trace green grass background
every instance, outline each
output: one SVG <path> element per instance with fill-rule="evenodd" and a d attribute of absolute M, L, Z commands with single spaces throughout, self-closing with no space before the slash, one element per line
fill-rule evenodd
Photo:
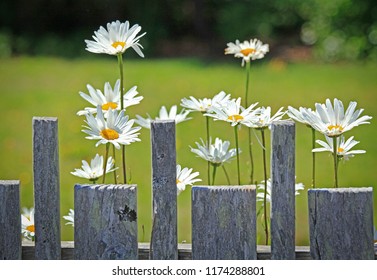
<path fill-rule="evenodd" d="M 118 69 L 116 57 L 68 60 L 45 57 L 19 57 L 0 60 L 0 100 L 1 108 L 0 137 L 0 180 L 21 179 L 21 206 L 33 206 L 32 141 L 32 116 L 59 117 L 59 144 L 61 179 L 61 215 L 66 215 L 73 206 L 73 188 L 76 182 L 87 183 L 69 173 L 80 166 L 82 159 L 89 161 L 96 153 L 104 154 L 104 145 L 95 149 L 95 141 L 84 139 L 85 135 L 81 131 L 84 118 L 76 116 L 76 112 L 88 105 L 79 95 L 79 91 L 87 92 L 86 84 L 102 89 L 105 82 L 109 81 L 113 85 L 118 77 Z M 377 101 L 377 65 L 365 63 L 324 64 L 315 62 L 286 64 L 280 61 L 273 60 L 269 62 L 253 62 L 251 70 L 250 91 L 252 103 L 258 101 L 260 105 L 269 106 L 275 111 L 282 106 L 313 107 L 315 102 L 324 102 L 326 98 L 340 98 L 346 107 L 350 101 L 358 101 L 358 107 L 365 108 L 365 114 L 375 117 Z M 161 106 L 179 105 L 181 98 L 192 96 L 199 98 L 212 97 L 222 90 L 236 97 L 244 97 L 245 69 L 240 67 L 240 61 L 231 59 L 227 62 L 207 62 L 194 59 L 165 59 L 157 60 L 145 59 L 129 60 L 125 59 L 125 88 L 137 85 L 140 93 L 144 98 L 140 105 L 130 107 L 127 111 L 132 118 L 135 114 L 156 116 Z M 142 128 L 140 142 L 127 147 L 127 162 L 132 179 L 138 186 L 139 241 L 149 241 L 151 225 L 151 170 L 150 131 Z M 358 127 L 346 134 L 347 138 L 352 135 L 361 142 L 355 148 L 367 150 L 366 154 L 360 155 L 341 165 L 339 170 L 340 186 L 350 187 L 377 186 L 377 178 L 374 173 L 377 165 L 377 152 L 375 118 L 372 123 Z M 296 126 L 296 180 L 305 184 L 306 189 L 297 197 L 296 216 L 296 245 L 308 245 L 307 198 L 306 190 L 310 187 L 311 175 L 311 131 L 300 124 Z M 206 184 L 206 163 L 190 152 L 189 146 L 205 136 L 205 122 L 200 113 L 191 113 L 192 120 L 178 124 L 176 133 L 177 163 L 201 172 L 201 177 Z M 178 197 L 179 242 L 191 242 L 190 187 Z M 322 153 L 317 155 L 317 187 L 333 187 L 332 159 L 328 154 Z M 211 136 L 229 140 L 234 148 L 233 129 L 227 123 L 211 122 Z M 245 184 L 249 168 L 247 154 L 247 132 L 243 128 L 240 133 L 241 161 L 241 175 Z M 254 136 L 255 180 L 263 180 L 261 149 Z M 73 229 L 62 222 L 62 240 L 73 240 Z M 236 161 L 226 166 L 232 176 L 232 183 L 236 183 Z M 216 184 L 225 184 L 225 178 L 219 169 Z M 375 191 L 375 205 L 377 205 L 377 195 Z M 264 243 L 261 234 L 259 243 Z M 260 219 L 258 225 L 261 232 Z M 377 217 L 375 209 L 375 222 Z"/>

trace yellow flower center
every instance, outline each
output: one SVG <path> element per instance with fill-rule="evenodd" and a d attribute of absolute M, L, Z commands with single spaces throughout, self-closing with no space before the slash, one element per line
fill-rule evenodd
<path fill-rule="evenodd" d="M 112 109 L 116 109 L 118 106 L 118 104 L 114 102 L 109 102 L 102 105 L 102 107 L 103 110 L 109 110 L 110 108 Z"/>
<path fill-rule="evenodd" d="M 183 183 L 178 179 L 176 179 L 176 184 Z"/>
<path fill-rule="evenodd" d="M 116 50 L 120 45 L 122 49 L 125 47 L 126 43 L 125 42 L 121 42 L 117 41 L 113 43 L 112 44 L 112 48 L 113 46 Z"/>
<path fill-rule="evenodd" d="M 102 137 L 108 140 L 112 140 L 120 138 L 119 137 L 119 136 L 118 132 L 112 129 L 105 129 L 101 131 L 100 134 Z"/>
<path fill-rule="evenodd" d="M 344 152 L 344 149 L 340 147 L 338 149 L 338 153 L 340 153 Z"/>
<path fill-rule="evenodd" d="M 232 115 L 228 117 L 228 120 L 235 122 L 236 122 L 240 121 L 244 119 L 243 116 L 239 115 L 235 114 L 237 115 Z"/>
<path fill-rule="evenodd" d="M 342 131 L 343 129 L 344 128 L 340 125 L 329 125 L 328 128 L 330 130 L 335 130 Z"/>
<path fill-rule="evenodd" d="M 26 227 L 26 231 L 27 230 L 30 232 L 35 232 L 35 226 L 34 225 L 30 225 Z"/>
<path fill-rule="evenodd" d="M 245 56 L 247 56 L 255 52 L 256 50 L 252 48 L 245 48 L 247 49 L 242 49 L 240 52 Z"/>

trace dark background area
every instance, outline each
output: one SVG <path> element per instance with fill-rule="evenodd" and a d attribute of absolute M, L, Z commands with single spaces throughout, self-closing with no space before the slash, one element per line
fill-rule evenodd
<path fill-rule="evenodd" d="M 238 1 L 224 0 L 160 0 L 156 1 L 136 0 L 2 0 L 0 4 L 0 57 L 23 54 L 32 55 L 54 55 L 68 57 L 76 57 L 86 54 L 84 40 L 90 38 L 99 26 L 118 19 L 122 21 L 129 20 L 131 24 L 140 24 L 147 35 L 140 40 L 145 49 L 145 54 L 149 57 L 165 57 L 190 56 L 216 58 L 222 57 L 226 43 L 237 39 L 244 41 L 255 37 L 271 45 L 271 56 L 282 56 L 288 59 L 305 59 L 313 57 L 325 60 L 349 60 L 370 59 L 377 60 L 377 0 L 269 0 L 242 0 Z"/>

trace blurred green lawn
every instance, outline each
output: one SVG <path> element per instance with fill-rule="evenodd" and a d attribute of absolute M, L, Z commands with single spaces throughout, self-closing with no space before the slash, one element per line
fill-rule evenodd
<path fill-rule="evenodd" d="M 113 85 L 118 77 L 118 69 L 116 58 L 109 59 L 71 60 L 41 57 L 18 57 L 0 60 L 0 101 L 2 113 L 0 128 L 0 180 L 20 179 L 21 183 L 22 206 L 31 207 L 33 203 L 32 170 L 32 138 L 31 125 L 33 116 L 44 116 L 59 117 L 60 166 L 61 174 L 61 214 L 65 216 L 73 205 L 73 188 L 75 183 L 86 181 L 69 174 L 76 168 L 81 167 L 81 160 L 90 160 L 97 152 L 103 154 L 104 146 L 95 148 L 95 141 L 86 140 L 82 131 L 83 118 L 76 115 L 77 111 L 88 105 L 79 95 L 79 91 L 87 92 L 86 83 L 101 89 L 107 80 Z M 312 107 L 315 102 L 324 102 L 326 98 L 340 98 L 347 106 L 350 101 L 358 101 L 358 107 L 365 108 L 365 114 L 375 117 L 377 101 L 377 64 L 335 64 L 303 63 L 287 64 L 277 61 L 253 63 L 251 73 L 251 100 L 265 106 L 271 106 L 274 112 L 281 106 Z M 156 116 L 161 106 L 179 105 L 181 98 L 192 96 L 199 98 L 211 97 L 223 90 L 235 97 L 243 97 L 245 73 L 238 60 L 231 60 L 227 63 L 205 62 L 193 59 L 167 59 L 161 60 L 141 59 L 129 61 L 125 58 L 125 88 L 137 85 L 140 93 L 144 98 L 140 105 L 129 107 L 128 114 L 133 118 L 135 114 Z M 127 161 L 132 180 L 138 187 L 139 242 L 148 241 L 150 237 L 151 205 L 150 132 L 142 128 L 141 141 L 127 147 Z M 366 154 L 360 155 L 341 165 L 339 171 L 340 185 L 350 187 L 377 186 L 377 177 L 373 173 L 377 165 L 377 153 L 375 119 L 371 125 L 363 125 L 346 134 L 347 138 L 352 135 L 361 143 L 355 148 L 367 150 Z M 206 163 L 190 152 L 189 146 L 205 136 L 205 122 L 200 113 L 191 113 L 192 120 L 177 125 L 177 163 L 201 172 L 201 177 L 206 184 Z M 298 123 L 296 131 L 296 169 L 297 181 L 305 183 L 306 189 L 310 187 L 311 175 L 310 130 Z M 190 187 L 178 197 L 179 231 L 178 242 L 191 241 Z M 308 245 L 307 196 L 305 189 L 297 198 L 296 217 L 297 245 Z M 333 187 L 332 158 L 327 154 L 322 153 L 317 155 L 317 186 L 322 187 Z M 233 130 L 227 123 L 211 122 L 211 136 L 230 140 L 234 148 Z M 240 131 L 241 159 L 241 175 L 245 184 L 248 172 L 246 130 Z M 261 149 L 254 137 L 254 148 L 256 169 L 255 174 L 257 181 L 263 180 Z M 73 240 L 73 229 L 62 222 L 62 240 Z M 232 184 L 236 183 L 236 166 L 234 162 L 226 166 L 232 177 Z M 225 184 L 225 178 L 219 169 L 216 184 Z M 377 195 L 375 191 L 375 210 L 377 206 Z"/>

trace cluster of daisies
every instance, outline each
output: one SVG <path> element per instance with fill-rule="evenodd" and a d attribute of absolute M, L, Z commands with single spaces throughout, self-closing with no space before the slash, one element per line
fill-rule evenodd
<path fill-rule="evenodd" d="M 105 145 L 105 158 L 97 153 L 93 159 L 88 162 L 83 159 L 81 168 L 76 169 L 70 174 L 87 179 L 92 183 L 96 183 L 102 176 L 102 183 L 105 183 L 105 175 L 114 171 L 114 180 L 117 184 L 119 176 L 115 172 L 120 168 L 116 166 L 115 157 L 115 149 L 122 150 L 123 178 L 124 183 L 127 183 L 124 147 L 132 143 L 140 141 L 139 136 L 141 127 L 150 128 L 150 124 L 152 120 L 149 115 L 146 119 L 137 114 L 136 119 L 131 119 L 126 113 L 128 107 L 139 104 L 143 100 L 143 96 L 140 96 L 136 86 L 131 87 L 128 91 L 125 92 L 123 82 L 123 55 L 127 49 L 131 48 L 141 57 L 145 57 L 142 51 L 143 47 L 138 41 L 145 33 L 140 34 L 141 28 L 138 24 L 131 26 L 128 21 L 122 23 L 118 21 L 107 23 L 107 29 L 101 26 L 98 31 L 94 32 L 93 40 L 85 40 L 87 46 L 86 50 L 93 53 L 102 53 L 117 56 L 120 69 L 120 78 L 117 79 L 113 87 L 109 82 L 105 83 L 103 91 L 95 88 L 91 85 L 87 85 L 88 94 L 83 92 L 79 93 L 82 98 L 92 105 L 87 107 L 77 113 L 80 116 L 86 116 L 85 125 L 82 131 L 87 134 L 86 139 L 97 140 L 96 146 Z M 177 164 L 177 194 L 184 190 L 187 184 L 192 184 L 201 180 L 196 178 L 200 174 L 197 172 L 192 172 L 192 169 L 182 167 Z M 160 115 L 155 120 L 175 119 L 179 122 L 185 120 L 189 112 L 182 112 L 177 114 L 177 106 L 173 106 L 169 111 L 163 106 L 160 111 Z M 113 147 L 112 151 L 113 155 L 109 155 L 111 146 Z"/>
<path fill-rule="evenodd" d="M 320 103 L 315 103 L 315 109 L 300 107 L 298 110 L 292 107 L 288 107 L 288 113 L 289 117 L 298 122 L 306 125 L 312 129 L 313 133 L 318 132 L 325 136 L 326 142 L 319 140 L 314 141 L 322 147 L 312 149 L 313 154 L 316 152 L 328 152 L 332 153 L 334 161 L 334 187 L 338 188 L 338 164 L 340 160 L 347 160 L 357 154 L 365 153 L 365 150 L 352 150 L 352 148 L 360 142 L 355 141 L 353 136 L 347 139 L 345 138 L 344 133 L 353 129 L 353 128 L 362 124 L 370 124 L 369 120 L 373 118 L 367 115 L 361 116 L 363 109 L 356 109 L 357 103 L 353 101 L 349 103 L 349 105 L 345 111 L 345 109 L 342 101 L 335 98 L 333 104 L 329 98 L 324 104 Z"/>
<path fill-rule="evenodd" d="M 335 98 L 333 104 L 331 103 L 330 99 L 326 100 L 325 104 L 317 103 L 315 105 L 316 110 L 315 111 L 309 108 L 300 107 L 298 110 L 290 106 L 288 108 L 288 113 L 289 117 L 298 122 L 306 125 L 314 129 L 324 135 L 326 139 L 326 142 L 319 140 L 315 141 L 322 147 L 311 150 L 314 152 L 320 152 L 327 151 L 333 153 L 335 147 L 335 152 L 339 159 L 347 160 L 356 154 L 365 153 L 365 150 L 350 150 L 359 142 L 354 140 L 353 136 L 346 140 L 345 141 L 344 133 L 361 124 L 369 124 L 370 116 L 361 116 L 363 109 L 356 110 L 357 102 L 351 102 L 345 112 L 343 102 Z M 334 138 L 336 142 L 334 147 Z"/>
<path fill-rule="evenodd" d="M 80 95 L 93 106 L 77 112 L 86 117 L 86 125 L 83 132 L 87 134 L 87 139 L 97 140 L 96 147 L 102 144 L 106 145 L 105 159 L 97 154 L 90 164 L 84 160 L 81 169 L 76 169 L 72 174 L 89 179 L 94 182 L 109 172 L 116 172 L 115 161 L 115 151 L 112 158 L 109 154 L 108 144 L 112 144 L 117 149 L 138 141 L 139 130 L 144 127 L 149 129 L 152 120 L 174 120 L 178 123 L 191 119 L 188 116 L 190 112 L 197 111 L 207 118 L 207 139 L 196 143 L 196 148 L 191 147 L 191 151 L 208 162 L 208 167 L 213 167 L 212 172 L 208 169 L 208 183 L 213 185 L 215 181 L 216 168 L 221 167 L 226 171 L 223 164 L 237 158 L 238 184 L 241 184 L 239 154 L 238 132 L 242 126 L 262 131 L 262 140 L 265 129 L 270 127 L 272 122 L 282 119 L 286 113 L 294 120 L 304 123 L 325 135 L 327 141 L 317 140 L 321 148 L 313 148 L 313 152 L 329 151 L 336 154 L 337 159 L 347 159 L 356 154 L 366 152 L 361 150 L 351 150 L 358 142 L 351 137 L 347 141 L 342 134 L 355 126 L 366 123 L 371 118 L 367 116 L 359 117 L 363 109 L 356 110 L 356 102 L 351 102 L 346 112 L 341 101 L 335 98 L 333 106 L 330 100 L 326 100 L 325 104 L 316 104 L 316 110 L 302 108 L 298 110 L 290 107 L 285 112 L 282 107 L 273 115 L 270 107 L 257 107 L 258 103 L 248 104 L 248 79 L 246 83 L 246 93 L 243 105 L 240 98 L 234 98 L 222 91 L 212 98 L 198 99 L 192 96 L 182 99 L 180 104 L 184 109 L 179 112 L 177 106 L 172 106 L 169 111 L 165 106 L 161 107 L 159 115 L 155 118 L 136 115 L 136 119 L 131 119 L 126 114 L 126 108 L 133 105 L 139 104 L 143 97 L 138 95 L 136 85 L 125 93 L 123 89 L 123 71 L 121 66 L 120 71 L 120 78 L 112 88 L 109 83 L 105 83 L 104 93 L 88 85 L 89 96 L 81 91 Z M 130 26 L 128 20 L 124 23 L 117 21 L 107 24 L 107 29 L 101 27 L 93 36 L 94 41 L 86 40 L 87 50 L 94 53 L 104 53 L 117 56 L 119 63 L 122 67 L 122 55 L 127 49 L 132 48 L 142 57 L 144 57 L 139 39 L 146 33 L 139 34 L 142 28 L 138 25 Z M 256 39 L 242 42 L 228 43 L 224 54 L 230 54 L 242 59 L 242 66 L 250 67 L 251 61 L 263 58 L 269 50 L 269 46 Z M 217 138 L 213 141 L 209 134 L 208 117 L 218 121 L 225 121 L 234 127 L 236 148 L 230 149 L 230 142 Z M 178 193 L 183 190 L 185 185 L 190 185 L 199 181 L 197 172 L 192 173 L 192 169 L 186 169 L 177 165 L 177 171 L 185 171 L 185 175 L 177 173 L 177 179 Z M 264 176 L 264 184 L 266 189 L 268 177 Z M 264 151 L 265 143 L 259 141 Z M 229 182 L 229 177 L 226 173 Z"/>
<path fill-rule="evenodd" d="M 232 183 L 224 165 L 236 159 L 237 165 L 237 183 L 241 186 L 240 171 L 240 160 L 239 155 L 241 151 L 237 135 L 243 126 L 249 133 L 248 145 L 251 165 L 253 161 L 251 139 L 251 131 L 260 131 L 262 138 L 257 140 L 263 150 L 264 179 L 258 186 L 257 200 L 263 202 L 266 237 L 266 245 L 268 242 L 267 203 L 271 202 L 271 191 L 272 185 L 266 171 L 266 154 L 265 131 L 269 129 L 272 123 L 281 119 L 287 114 L 289 118 L 306 125 L 312 129 L 313 133 L 317 131 L 325 136 L 326 141 L 315 140 L 321 147 L 317 148 L 313 146 L 312 153 L 328 151 L 333 154 L 335 173 L 335 187 L 338 186 L 337 173 L 339 160 L 346 159 L 365 152 L 361 150 L 351 150 L 358 142 L 352 137 L 346 140 L 343 134 L 359 125 L 369 123 L 371 116 L 361 116 L 363 109 L 356 109 L 357 102 L 351 102 L 345 111 L 341 100 L 334 99 L 333 104 L 328 98 L 324 104 L 320 103 L 315 103 L 315 110 L 301 107 L 297 109 L 289 106 L 287 111 L 282 107 L 273 114 L 271 107 L 258 107 L 258 103 L 248 104 L 249 73 L 251 61 L 263 58 L 269 50 L 269 46 L 256 39 L 242 42 L 228 43 L 225 53 L 241 59 L 247 71 L 244 104 L 240 98 L 233 98 L 223 90 L 211 98 L 198 99 L 192 96 L 182 99 L 180 104 L 183 108 L 179 113 L 176 104 L 169 109 L 162 105 L 157 117 L 153 118 L 148 114 L 145 118 L 137 114 L 135 119 L 131 119 L 126 113 L 128 107 L 139 104 L 143 99 L 139 94 L 135 85 L 126 92 L 124 88 L 123 75 L 123 54 L 131 47 L 140 57 L 144 57 L 143 48 L 139 41 L 145 33 L 140 34 L 141 28 L 138 24 L 130 26 L 129 22 L 116 21 L 107 24 L 107 29 L 101 26 L 98 31 L 94 32 L 93 40 L 85 40 L 88 52 L 109 54 L 117 57 L 118 61 L 120 77 L 112 87 L 109 81 L 105 83 L 103 91 L 87 84 L 88 94 L 80 91 L 80 96 L 92 105 L 81 110 L 77 114 L 86 118 L 83 131 L 89 140 L 96 140 L 96 146 L 105 145 L 105 157 L 101 156 L 97 153 L 90 162 L 83 160 L 81 168 L 70 173 L 76 176 L 87 179 L 94 184 L 101 178 L 104 184 L 106 174 L 113 171 L 115 184 L 118 180 L 116 160 L 116 150 L 122 150 L 123 183 L 127 183 L 125 160 L 125 146 L 140 141 L 139 136 L 142 127 L 149 129 L 153 120 L 173 120 L 177 124 L 190 119 L 189 114 L 193 112 L 199 112 L 206 118 L 206 139 L 195 142 L 196 148 L 190 147 L 191 152 L 207 162 L 207 175 L 208 185 L 215 185 L 217 167 L 223 169 L 229 185 Z M 210 119 L 227 123 L 234 129 L 235 147 L 231 148 L 230 141 L 221 139 L 217 137 L 213 140 L 209 132 Z M 177 163 L 176 174 L 177 194 L 181 193 L 186 187 L 202 180 L 198 178 L 200 172 L 193 172 L 192 168 L 183 168 Z M 34 210 L 22 215 L 22 233 L 25 238 L 34 240 Z M 74 226 L 74 210 L 70 209 L 68 215 L 64 217 L 68 225 Z M 296 195 L 305 188 L 302 183 L 297 183 L 295 187 Z M 252 170 L 251 169 L 250 184 L 254 183 Z"/>
<path fill-rule="evenodd" d="M 238 130 L 243 126 L 262 130 L 269 127 L 273 121 L 280 120 L 284 115 L 283 108 L 281 108 L 272 116 L 270 107 L 256 107 L 259 103 L 254 103 L 246 108 L 241 105 L 241 98 L 232 99 L 230 95 L 222 91 L 212 98 L 197 99 L 191 96 L 189 99 L 185 98 L 181 100 L 181 106 L 186 108 L 190 111 L 197 111 L 202 113 L 206 117 L 218 121 L 222 121 L 227 123 L 231 126 L 235 128 L 236 144 L 236 148 L 230 149 L 230 142 L 216 138 L 214 144 L 208 134 L 207 141 L 196 142 L 197 149 L 191 147 L 191 151 L 211 164 L 213 168 L 222 167 L 224 163 L 236 158 L 238 164 L 239 158 L 238 156 L 241 151 L 238 144 Z M 215 184 L 215 176 L 213 176 L 211 185 Z M 207 126 L 210 124 L 207 121 Z M 208 126 L 206 131 L 209 131 Z M 237 182 L 240 184 L 240 180 Z"/>
<path fill-rule="evenodd" d="M 316 140 L 323 147 L 313 149 L 312 152 L 320 152 L 327 151 L 334 154 L 337 160 L 348 159 L 356 154 L 366 153 L 362 150 L 351 150 L 358 142 L 351 137 L 345 141 L 343 133 L 359 125 L 369 123 L 371 116 L 360 116 L 363 111 L 362 109 L 356 110 L 356 102 L 351 102 L 345 112 L 343 104 L 340 100 L 334 98 L 334 106 L 329 99 L 323 104 L 315 104 L 316 110 L 300 107 L 299 110 L 289 106 L 287 113 L 289 117 L 314 129 L 325 135 L 327 142 Z M 281 119 L 285 113 L 281 108 L 272 117 L 270 108 L 257 108 L 250 110 L 239 105 L 239 99 L 230 99 L 230 95 L 221 92 L 212 98 L 198 99 L 191 97 L 187 99 L 182 99 L 181 105 L 189 109 L 178 114 L 174 106 L 167 115 L 166 108 L 162 108 L 159 116 L 169 120 L 173 120 L 178 123 L 189 119 L 186 112 L 197 111 L 202 112 L 204 116 L 209 116 L 217 120 L 223 120 L 234 126 L 241 124 L 259 129 L 268 128 L 272 122 Z M 230 149 L 230 142 L 216 138 L 214 142 L 196 142 L 197 148 L 191 148 L 192 152 L 215 167 L 219 167 L 235 158 L 240 151 L 234 148 Z M 186 185 L 191 185 L 201 180 L 196 178 L 200 174 L 177 164 L 177 192 L 179 193 L 185 189 Z M 25 211 L 21 217 L 22 225 L 22 234 L 26 239 L 33 240 L 35 235 L 34 226 L 34 209 Z M 257 200 L 263 202 L 265 192 L 267 203 L 271 203 L 271 179 L 258 185 Z M 90 166 L 84 161 L 83 166 L 86 176 L 91 172 L 97 174 L 101 173 L 102 158 L 97 154 Z M 68 215 L 63 217 L 68 222 L 65 224 L 74 226 L 74 210 L 70 209 Z M 295 185 L 296 195 L 305 188 L 301 182 Z M 109 159 L 106 166 L 109 171 L 115 168 Z M 377 242 L 377 231 L 375 231 L 375 239 Z M 80 177 L 84 177 L 84 173 L 82 173 Z M 233 108 L 231 112 L 227 110 Z M 89 179 L 94 177 L 85 177 Z"/>
<path fill-rule="evenodd" d="M 116 161 L 116 150 L 122 150 L 122 158 L 123 182 L 127 184 L 125 152 L 125 146 L 140 141 L 139 136 L 141 127 L 135 125 L 135 120 L 130 118 L 126 113 L 128 107 L 139 104 L 143 98 L 137 91 L 137 86 L 133 86 L 125 92 L 123 72 L 123 54 L 131 47 L 139 56 L 144 57 L 142 50 L 142 46 L 139 42 L 140 38 L 146 34 L 144 33 L 140 34 L 141 28 L 138 24 L 131 26 L 128 21 L 122 23 L 118 21 L 107 23 L 107 29 L 101 26 L 98 31 L 94 32 L 93 40 L 84 40 L 87 46 L 86 50 L 93 53 L 102 53 L 117 56 L 118 60 L 120 76 L 116 81 L 113 87 L 109 82 L 105 83 L 103 91 L 87 84 L 88 94 L 80 91 L 80 96 L 92 105 L 79 111 L 77 114 L 86 118 L 83 132 L 87 134 L 86 139 L 97 141 L 96 146 L 105 145 L 105 157 L 96 154 L 89 164 L 87 161 L 83 160 L 81 169 L 76 169 L 72 174 L 79 177 L 85 178 L 94 184 L 101 176 L 103 184 L 105 181 L 105 175 L 110 172 L 114 172 L 114 181 L 118 184 L 118 179 Z M 112 156 L 109 155 L 110 151 L 110 146 L 112 146 Z"/>

